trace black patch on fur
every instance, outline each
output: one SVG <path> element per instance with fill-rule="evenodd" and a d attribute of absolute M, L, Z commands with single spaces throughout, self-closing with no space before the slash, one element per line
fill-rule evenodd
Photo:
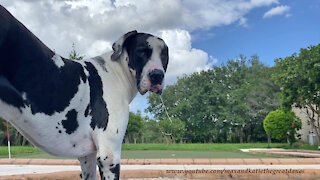
<path fill-rule="evenodd" d="M 97 159 L 98 166 L 102 168 L 104 167 L 101 161 L 101 158 L 99 156 Z"/>
<path fill-rule="evenodd" d="M 101 179 L 105 178 L 103 174 L 104 174 L 101 168 L 100 167 L 101 166 L 98 166 L 99 168 L 100 177 Z"/>
<path fill-rule="evenodd" d="M 3 87 L 10 87 L 7 85 L 3 86 L 1 82 L 0 92 L 0 98 L 5 101 L 18 108 L 23 106 L 23 100 L 21 97 L 21 93 L 26 93 L 27 104 L 26 105 L 31 107 L 33 114 L 38 113 L 44 113 L 48 115 L 52 115 L 56 112 L 61 112 L 69 105 L 70 101 L 77 92 L 81 77 L 85 81 L 84 77 L 85 77 L 83 66 L 77 62 L 62 58 L 64 66 L 59 69 L 52 58 L 55 54 L 21 23 L 16 19 L 4 8 L 0 5 L 0 17 L 1 21 L 0 32 L 0 76 L 4 76 L 17 91 L 18 94 L 11 88 L 4 89 Z"/>
<path fill-rule="evenodd" d="M 163 67 L 165 71 L 166 72 L 169 59 L 168 52 L 169 54 L 168 49 L 168 48 L 165 44 L 165 46 L 161 51 L 161 52 L 160 56 Z"/>
<path fill-rule="evenodd" d="M 63 126 L 66 130 L 65 132 L 68 134 L 72 134 L 79 126 L 77 119 L 77 111 L 74 109 L 70 110 L 66 115 L 67 120 L 66 118 L 66 120 L 62 120 L 62 122 L 61 122 Z"/>
<path fill-rule="evenodd" d="M 76 146 L 76 144 L 73 144 L 73 148 L 77 147 Z"/>
<path fill-rule="evenodd" d="M 92 117 L 90 125 L 94 131 L 95 127 L 99 128 L 103 128 L 103 130 L 106 130 L 108 122 L 109 114 L 107 109 L 107 105 L 103 98 L 103 90 L 101 77 L 99 75 L 95 67 L 89 62 L 85 62 L 86 66 L 86 68 L 90 74 L 88 78 L 89 83 L 90 87 L 90 107 L 91 111 L 90 114 Z"/>
<path fill-rule="evenodd" d="M 116 133 L 118 134 L 118 128 Z"/>
<path fill-rule="evenodd" d="M 141 76 L 143 68 L 148 61 L 149 61 L 152 54 L 152 50 L 149 46 L 147 40 L 148 38 L 152 36 L 153 35 L 140 33 L 139 34 L 130 36 L 131 37 L 127 38 L 123 45 L 127 52 L 129 57 L 129 63 L 128 63 L 130 68 L 136 71 L 136 77 L 137 85 L 139 85 L 141 80 Z"/>
<path fill-rule="evenodd" d="M 130 69 L 132 69 L 136 71 L 136 79 L 137 87 L 140 88 L 139 85 L 141 80 L 141 76 L 143 68 L 148 61 L 149 61 L 153 51 L 152 47 L 148 44 L 147 39 L 153 35 L 142 33 L 138 33 L 127 38 L 123 45 L 127 52 L 129 57 L 129 65 Z M 168 47 L 165 45 L 163 49 L 161 51 L 160 58 L 161 58 L 164 70 L 166 71 L 168 62 Z M 163 41 L 161 38 L 157 38 L 158 40 Z"/>
<path fill-rule="evenodd" d="M 90 105 L 89 103 L 85 110 L 85 114 L 84 114 L 86 118 L 88 116 L 90 107 Z"/>
<path fill-rule="evenodd" d="M 95 57 L 93 58 L 101 67 L 105 72 L 109 72 L 108 71 L 105 66 L 105 62 L 103 58 L 100 56 Z"/>
<path fill-rule="evenodd" d="M 0 76 L 0 99 L 8 104 L 9 104 L 15 107 L 20 108 L 25 106 L 25 103 L 21 95 L 11 84 L 7 79 L 2 76 Z M 0 61 L 1 63 L 1 59 Z"/>
<path fill-rule="evenodd" d="M 81 75 L 80 76 L 83 82 L 86 83 L 87 79 L 87 77 L 84 72 L 79 74 Z M 82 99 L 81 100 L 82 102 Z"/>
<path fill-rule="evenodd" d="M 60 130 L 57 132 L 62 133 L 62 131 Z"/>
<path fill-rule="evenodd" d="M 88 174 L 86 174 L 85 180 L 89 180 L 90 174 L 89 172 Z"/>
<path fill-rule="evenodd" d="M 105 160 L 109 157 L 107 156 L 103 159 Z"/>
<path fill-rule="evenodd" d="M 117 165 L 109 169 L 114 175 L 115 173 L 115 180 L 118 180 L 119 179 L 120 171 L 120 164 L 117 164 Z"/>

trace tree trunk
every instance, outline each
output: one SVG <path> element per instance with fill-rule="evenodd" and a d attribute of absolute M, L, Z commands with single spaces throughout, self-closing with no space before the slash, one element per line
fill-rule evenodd
<path fill-rule="evenodd" d="M 26 146 L 25 145 L 27 141 L 25 137 L 23 136 L 22 146 Z"/>
<path fill-rule="evenodd" d="M 128 144 L 129 144 L 129 137 L 127 136 L 125 136 L 125 143 Z"/>
<path fill-rule="evenodd" d="M 268 140 L 268 148 L 272 147 L 271 146 L 271 142 L 272 144 L 271 139 L 271 138 L 270 134 L 267 134 Z"/>
<path fill-rule="evenodd" d="M 167 137 L 169 136 L 165 136 L 166 143 L 169 144 L 170 142 L 169 138 Z"/>
<path fill-rule="evenodd" d="M 251 134 L 250 138 L 250 142 L 254 142 L 255 138 L 254 130 L 255 128 L 255 123 L 254 125 L 255 119 L 254 121 L 250 123 L 250 134 Z"/>
<path fill-rule="evenodd" d="M 239 134 L 240 136 L 240 143 L 243 143 L 243 126 L 242 127 L 241 125 Z"/>
<path fill-rule="evenodd" d="M 135 136 L 133 137 L 134 143 L 135 145 L 137 141 L 137 137 Z"/>
<path fill-rule="evenodd" d="M 176 144 L 174 143 L 176 143 L 176 138 L 174 137 L 172 137 L 172 143 Z"/>
<path fill-rule="evenodd" d="M 14 139 L 15 143 L 13 144 L 17 145 L 21 145 L 20 141 L 21 143 L 21 136 L 19 132 L 17 131 L 15 131 L 15 138 Z"/>
<path fill-rule="evenodd" d="M 320 145 L 320 128 L 319 130 L 320 126 L 319 128 L 317 128 L 316 123 L 318 123 L 319 125 L 320 117 L 317 113 L 317 121 L 315 118 L 315 111 L 313 107 L 311 106 L 313 105 L 310 105 L 305 107 L 306 111 L 307 114 L 310 121 L 311 128 L 314 132 L 316 134 L 317 138 L 318 145 Z M 311 112 L 309 110 L 310 108 Z"/>
<path fill-rule="evenodd" d="M 144 136 L 142 134 L 141 139 L 141 143 L 144 143 Z"/>

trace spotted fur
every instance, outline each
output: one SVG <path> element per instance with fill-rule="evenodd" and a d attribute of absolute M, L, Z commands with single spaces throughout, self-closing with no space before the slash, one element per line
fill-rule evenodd
<path fill-rule="evenodd" d="M 142 94 L 151 91 L 160 94 L 163 86 L 163 78 L 168 62 L 168 49 L 163 40 L 148 34 L 133 31 L 124 35 L 113 44 L 113 51 L 87 60 L 76 61 L 64 58 L 52 51 L 46 46 L 22 24 L 0 5 L 0 116 L 9 122 L 35 146 L 53 155 L 69 157 L 75 157 L 79 159 L 82 171 L 81 178 L 88 180 L 97 179 L 96 166 L 98 164 L 101 179 L 120 179 L 120 166 L 121 144 L 127 127 L 129 112 L 129 104 L 136 95 L 138 91 Z"/>

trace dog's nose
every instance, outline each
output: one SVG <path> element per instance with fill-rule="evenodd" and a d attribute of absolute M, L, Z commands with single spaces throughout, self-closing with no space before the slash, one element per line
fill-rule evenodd
<path fill-rule="evenodd" d="M 156 69 L 154 70 L 153 70 L 149 73 L 149 77 L 152 85 L 162 84 L 162 83 L 164 76 L 164 72 L 162 70 Z"/>

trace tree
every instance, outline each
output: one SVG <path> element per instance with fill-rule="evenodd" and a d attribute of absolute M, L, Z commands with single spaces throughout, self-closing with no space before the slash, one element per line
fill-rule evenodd
<path fill-rule="evenodd" d="M 279 86 L 275 85 L 271 79 L 271 75 L 272 69 L 266 66 L 260 62 L 257 56 L 253 56 L 248 59 L 244 56 L 240 56 L 238 60 L 229 60 L 226 65 L 216 66 L 206 71 L 202 71 L 178 78 L 177 84 L 167 86 L 162 95 L 165 106 L 161 102 L 159 97 L 155 95 L 148 95 L 149 106 L 147 110 L 153 114 L 158 121 L 166 119 L 165 107 L 171 118 L 178 118 L 185 123 L 186 132 L 184 136 L 194 142 L 228 142 L 261 141 L 266 140 L 267 137 L 262 127 L 263 120 L 268 113 L 280 107 L 277 94 L 280 90 Z"/>
<path fill-rule="evenodd" d="M 132 139 L 135 145 L 137 142 L 137 140 L 140 135 L 141 137 L 144 127 L 144 121 L 142 117 L 141 118 L 141 113 L 139 111 L 136 113 L 130 112 L 129 115 L 129 120 L 126 132 L 125 139 L 126 143 L 129 143 L 129 140 Z"/>
<path fill-rule="evenodd" d="M 261 63 L 257 61 L 255 62 L 253 61 L 250 69 L 251 73 L 250 72 L 247 78 L 252 79 L 246 88 L 245 93 L 246 91 L 246 97 L 245 103 L 247 104 L 248 108 L 249 119 L 247 121 L 247 128 L 246 128 L 248 135 L 247 139 L 253 139 L 261 141 L 265 138 L 265 134 L 260 132 L 263 132 L 263 119 L 267 116 L 269 112 L 280 108 L 280 87 L 273 82 L 271 78 L 271 75 L 273 71 L 273 68 L 267 68 Z"/>
<path fill-rule="evenodd" d="M 320 92 L 319 94 L 320 86 L 320 44 L 316 46 L 310 46 L 305 49 L 301 48 L 298 56 L 295 52 L 293 55 L 283 58 L 285 59 L 280 58 L 276 60 L 275 70 L 272 76 L 275 81 L 282 89 L 281 96 L 281 100 L 282 108 L 286 110 L 290 110 L 294 106 L 305 110 L 312 128 L 315 132 L 318 138 L 318 144 L 320 144 Z"/>
<path fill-rule="evenodd" d="M 266 117 L 263 122 L 263 126 L 267 134 L 274 138 L 278 140 L 287 140 L 291 144 L 295 142 L 295 136 L 297 132 L 297 130 L 301 129 L 301 120 L 295 115 L 293 111 L 290 111 L 286 112 L 282 110 L 277 110 L 269 113 Z"/>
<path fill-rule="evenodd" d="M 178 118 L 184 122 L 187 130 L 185 136 L 192 141 L 197 142 L 208 142 L 211 137 L 212 140 L 212 129 L 214 129 L 214 125 L 213 120 L 216 115 L 215 112 L 219 112 L 218 109 L 224 106 L 210 106 L 211 103 L 215 103 L 215 101 L 223 100 L 223 98 L 217 98 L 220 94 L 221 88 L 211 88 L 209 83 L 207 85 L 208 79 L 208 72 L 202 71 L 200 75 L 196 73 L 188 77 L 186 75 L 178 80 L 177 84 L 167 87 L 163 92 L 162 96 L 165 106 L 161 102 L 158 96 L 151 95 L 148 97 L 149 103 L 148 111 L 154 114 L 156 119 L 160 121 L 167 119 L 166 112 L 165 114 L 164 107 L 168 112 L 169 116 L 172 118 Z M 217 93 L 213 93 L 211 90 L 212 95 L 210 95 L 210 89 L 214 89 Z M 212 82 L 217 84 L 220 82 L 212 81 Z M 207 104 L 207 106 L 203 106 L 203 104 Z"/>
<path fill-rule="evenodd" d="M 70 53 L 69 54 L 69 58 L 73 60 L 81 60 L 86 56 L 82 56 L 76 52 L 75 48 L 75 44 L 73 42 L 72 47 L 72 49 Z"/>
<path fill-rule="evenodd" d="M 146 142 L 151 143 L 162 143 L 163 141 L 163 134 L 161 132 L 159 125 L 159 123 L 155 120 L 151 118 L 147 117 L 145 117 L 145 123 L 144 121 L 145 127 L 142 134 L 145 139 Z"/>
<path fill-rule="evenodd" d="M 178 141 L 182 142 L 182 138 L 183 138 L 185 131 L 185 123 L 183 122 L 178 118 L 174 118 L 170 120 L 169 119 L 161 120 L 159 123 L 160 130 L 163 135 L 167 138 L 169 136 L 172 142 L 174 143 Z"/>

